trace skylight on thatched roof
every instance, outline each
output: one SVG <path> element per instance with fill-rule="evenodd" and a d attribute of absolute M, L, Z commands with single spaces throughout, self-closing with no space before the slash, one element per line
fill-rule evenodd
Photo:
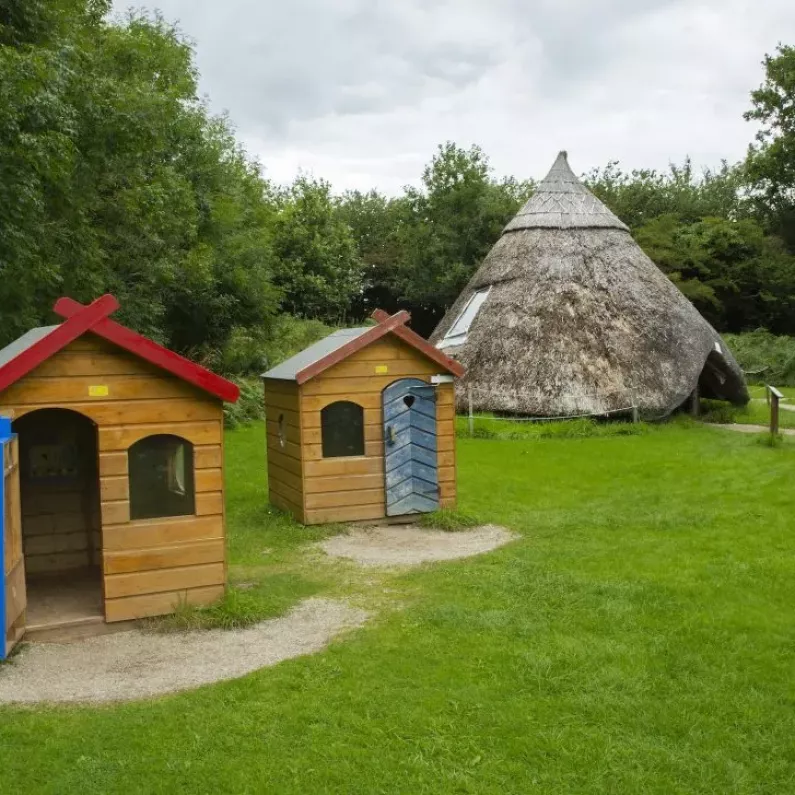
<path fill-rule="evenodd" d="M 487 298 L 491 287 L 475 291 L 444 338 L 437 346 L 441 348 L 463 344 L 466 340 L 467 333 L 478 312 Z"/>

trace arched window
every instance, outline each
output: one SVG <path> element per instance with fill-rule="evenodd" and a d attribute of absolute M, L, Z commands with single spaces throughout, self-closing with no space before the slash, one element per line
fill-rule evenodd
<path fill-rule="evenodd" d="M 357 404 L 349 401 L 341 401 L 330 404 L 321 410 L 321 424 L 322 452 L 324 458 L 331 457 L 358 456 L 364 455 L 364 433 L 363 408 Z"/>
<path fill-rule="evenodd" d="M 133 444 L 128 451 L 128 465 L 131 520 L 195 514 L 193 447 L 189 441 L 173 435 L 152 435 L 144 438 Z"/>

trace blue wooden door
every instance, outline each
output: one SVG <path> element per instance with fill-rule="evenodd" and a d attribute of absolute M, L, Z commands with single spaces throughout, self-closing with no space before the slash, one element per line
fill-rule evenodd
<path fill-rule="evenodd" d="M 392 516 L 428 512 L 438 509 L 439 503 L 437 456 L 436 395 L 434 387 L 419 379 L 407 378 L 393 383 L 383 391 L 383 407 L 385 442 L 386 514 Z"/>

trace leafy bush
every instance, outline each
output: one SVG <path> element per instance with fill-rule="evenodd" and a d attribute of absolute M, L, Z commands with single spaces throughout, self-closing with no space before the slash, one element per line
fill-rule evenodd
<path fill-rule="evenodd" d="M 767 383 L 777 386 L 795 386 L 795 338 L 787 336 L 777 336 L 764 329 L 738 334 L 728 334 L 723 337 L 747 376 L 749 383 Z"/>
<path fill-rule="evenodd" d="M 304 319 L 287 314 L 283 314 L 274 321 L 269 339 L 263 346 L 262 372 L 289 358 L 315 342 L 332 333 L 335 329 L 318 320 Z"/>
<path fill-rule="evenodd" d="M 264 403 L 263 388 L 261 382 L 258 378 L 248 377 L 250 378 L 231 378 L 240 388 L 240 396 L 237 402 L 233 404 L 224 404 L 224 423 L 226 428 L 234 428 L 244 423 L 264 418 Z"/>
<path fill-rule="evenodd" d="M 266 341 L 263 334 L 244 329 L 236 329 L 223 352 L 221 369 L 240 387 L 241 393 L 237 403 L 224 405 L 225 426 L 231 428 L 264 416 L 264 404 L 263 389 L 259 376 L 266 370 L 292 356 L 333 331 L 330 327 L 319 321 L 302 319 L 282 314 L 273 324 L 269 337 Z"/>
<path fill-rule="evenodd" d="M 224 347 L 218 355 L 217 369 L 221 372 L 233 375 L 260 375 L 267 368 L 267 331 L 263 329 L 238 328 L 233 329 Z"/>
<path fill-rule="evenodd" d="M 741 419 L 745 409 L 723 401 L 703 399 L 700 402 L 700 416 L 701 420 L 708 423 L 723 424 L 733 424 L 737 422 Z"/>

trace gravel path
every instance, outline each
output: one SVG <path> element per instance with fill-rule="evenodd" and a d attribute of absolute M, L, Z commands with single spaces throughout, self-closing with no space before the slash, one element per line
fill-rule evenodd
<path fill-rule="evenodd" d="M 62 644 L 30 644 L 14 657 L 11 664 L 0 666 L 0 702 L 95 702 L 128 700 L 154 696 L 242 676 L 263 667 L 321 650 L 341 631 L 362 625 L 369 616 L 366 612 L 336 601 L 315 598 L 305 600 L 284 617 L 266 621 L 245 629 L 200 631 L 184 633 L 156 634 L 134 630 Z"/>
<path fill-rule="evenodd" d="M 736 424 L 713 424 L 713 427 L 717 427 L 743 433 L 769 433 L 770 429 L 769 426 Z M 779 428 L 779 432 L 784 435 L 795 436 L 795 429 Z"/>
<path fill-rule="evenodd" d="M 351 559 L 365 566 L 411 566 L 433 561 L 449 560 L 477 555 L 498 548 L 517 537 L 504 528 L 494 525 L 485 525 L 469 531 L 455 532 L 446 532 L 405 525 L 393 525 L 352 529 L 349 533 L 335 536 L 318 544 L 330 556 Z"/>

